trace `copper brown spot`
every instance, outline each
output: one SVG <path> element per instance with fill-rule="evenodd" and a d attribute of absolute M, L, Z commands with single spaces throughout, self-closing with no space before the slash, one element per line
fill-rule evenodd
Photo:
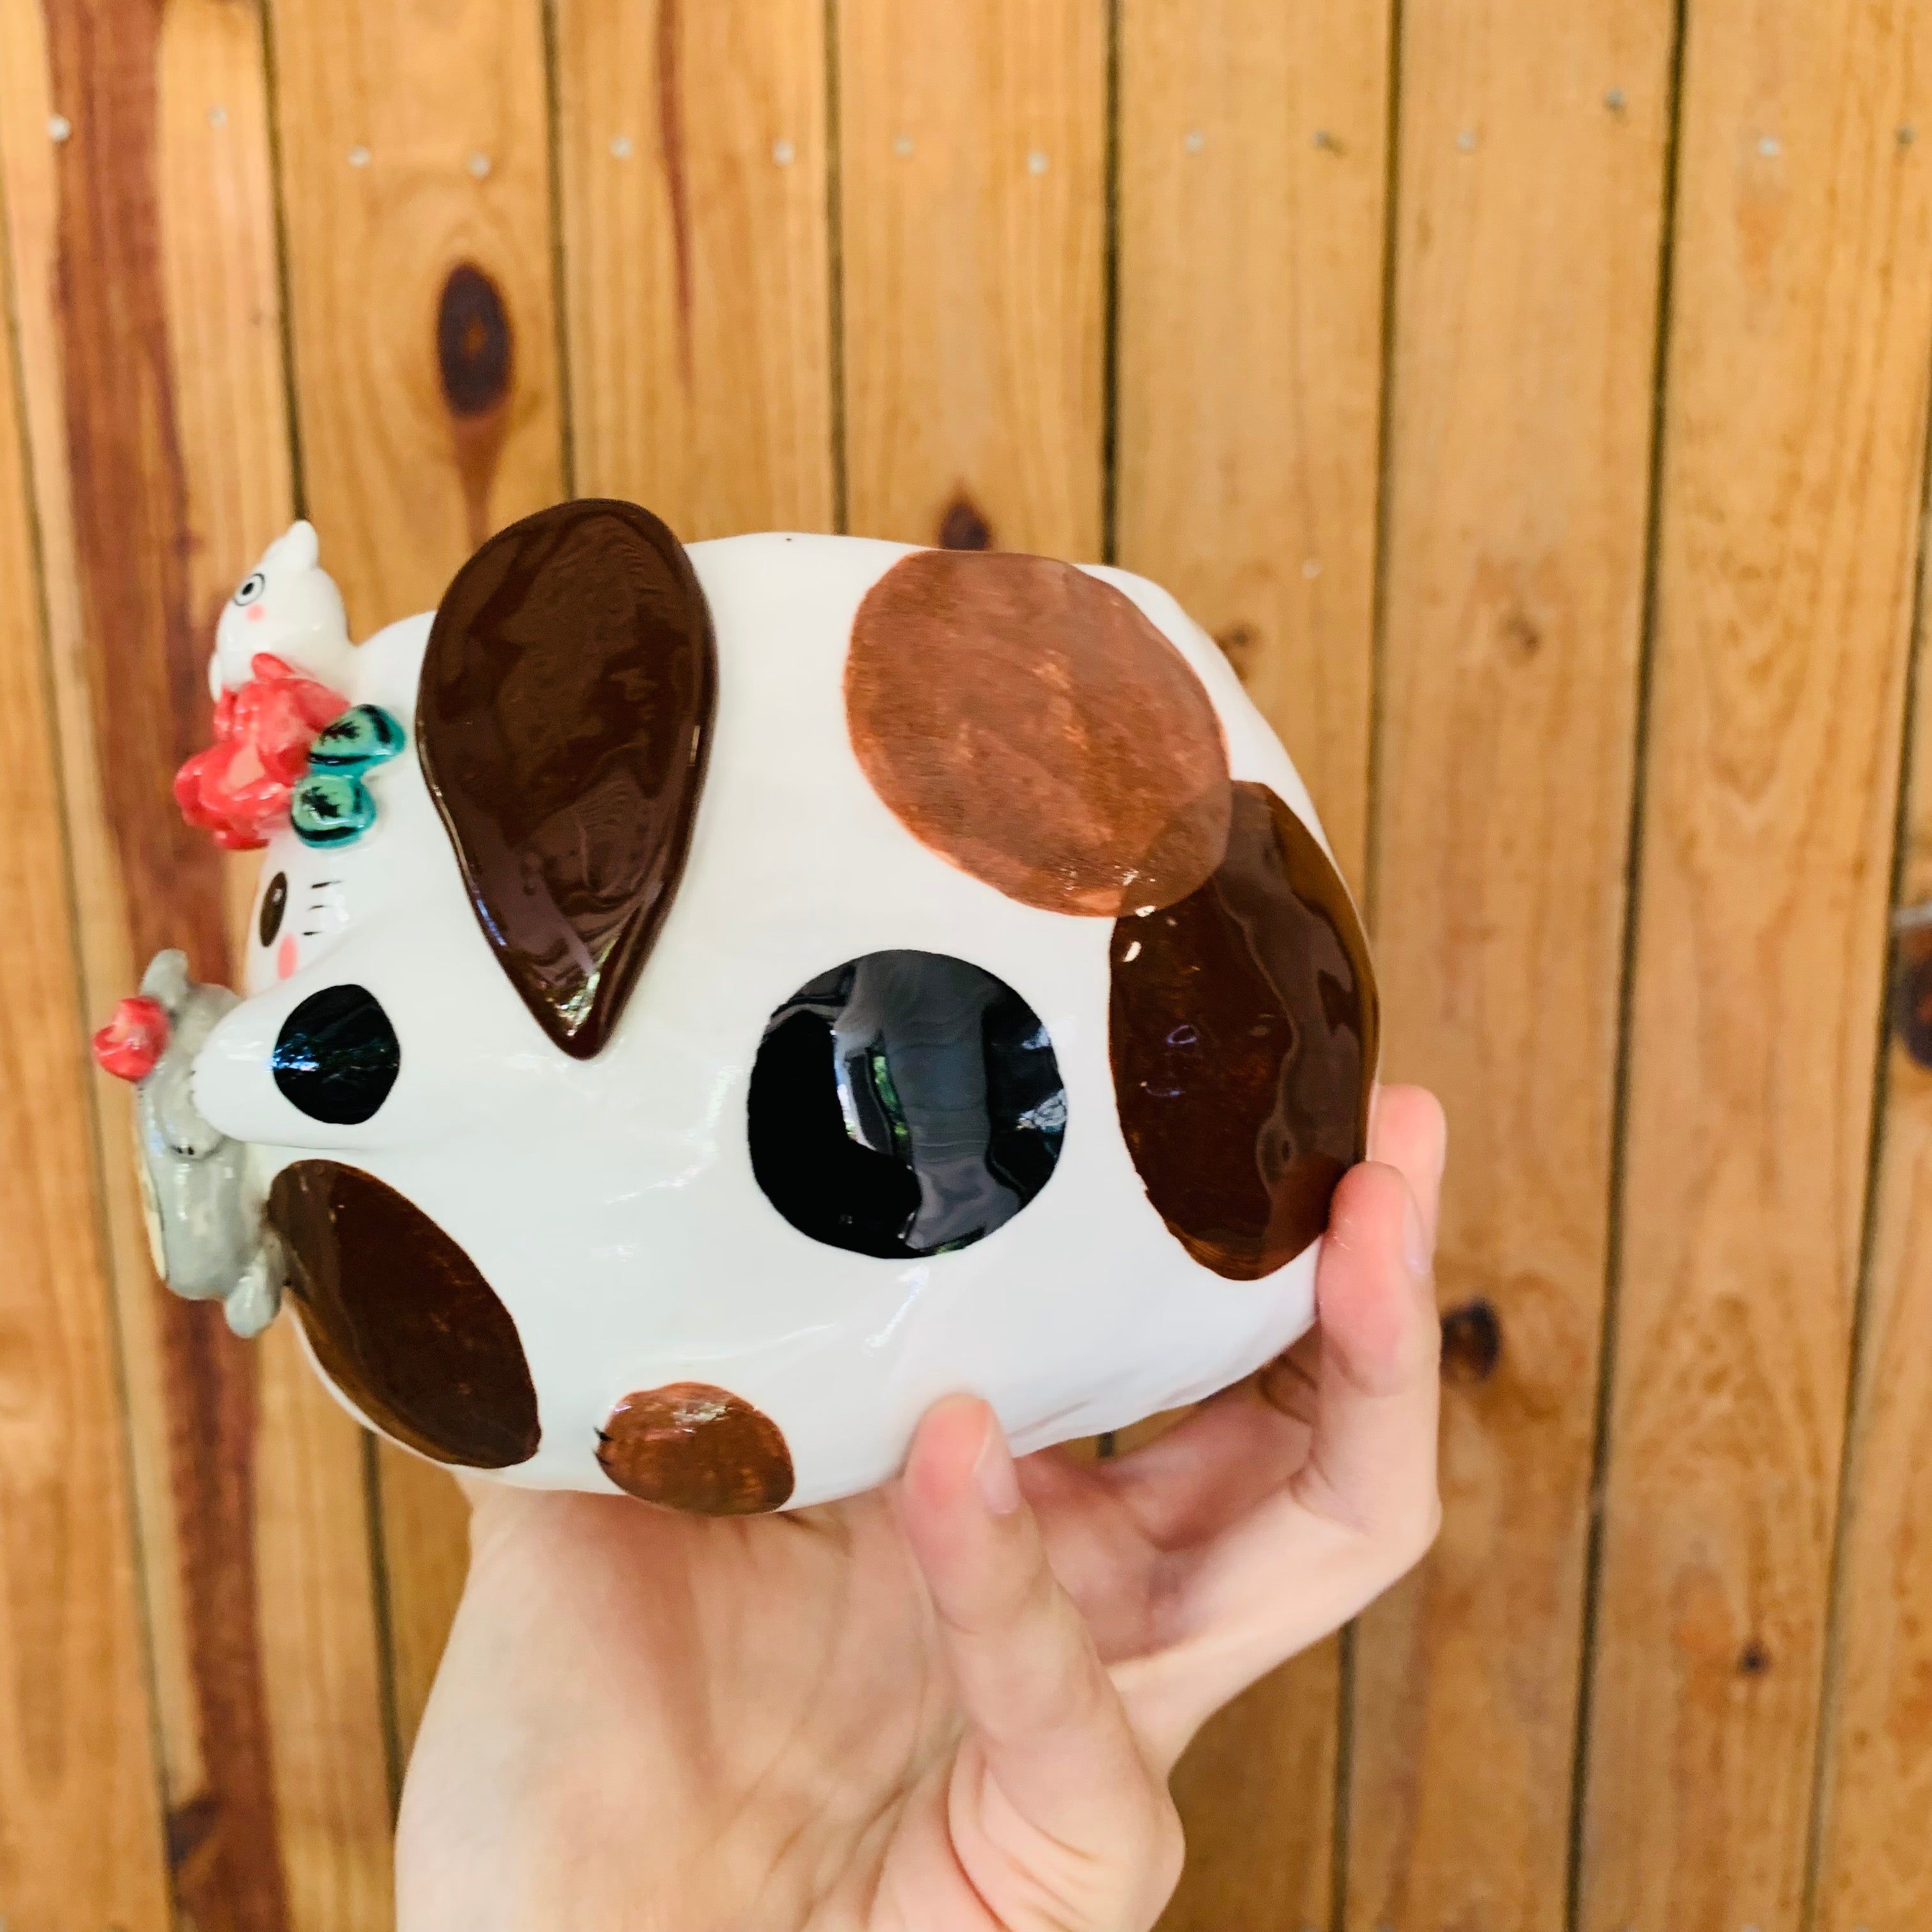
<path fill-rule="evenodd" d="M 416 729 L 423 771 L 456 851 L 483 932 L 529 1010 L 558 1047 L 580 1058 L 592 1058 L 606 1042 L 650 952 L 681 875 L 702 782 L 716 684 L 712 632 L 703 595 L 681 544 L 656 518 L 629 503 L 592 500 L 562 504 L 525 519 L 493 538 L 458 573 L 436 616 L 420 682 Z"/>
<path fill-rule="evenodd" d="M 715 1516 L 751 1515 L 780 1509 L 792 1494 L 795 1478 L 790 1453 L 781 1430 L 758 1409 L 725 1390 L 699 1382 L 680 1382 L 624 1396 L 615 1406 L 599 1438 L 597 1460 L 615 1485 L 642 1500 L 692 1514 Z"/>
<path fill-rule="evenodd" d="M 498 284 L 481 268 L 467 262 L 456 264 L 446 279 L 439 302 L 435 332 L 437 368 L 446 404 L 450 412 L 456 465 L 464 494 L 470 541 L 482 543 L 490 526 L 490 500 L 509 423 L 509 398 L 514 372 L 514 331 Z"/>
<path fill-rule="evenodd" d="M 513 1319 L 466 1252 L 402 1195 L 364 1171 L 328 1160 L 302 1160 L 282 1170 L 271 1186 L 267 1214 L 286 1252 L 290 1291 L 305 1333 L 325 1372 L 374 1424 L 406 1445 L 442 1462 L 490 1469 L 527 1461 L 541 1440 L 535 1392 Z"/>
<path fill-rule="evenodd" d="M 1168 905 L 1196 890 L 1214 869 L 1226 848 L 1229 808 L 1228 766 L 1219 722 L 1203 686 L 1180 653 L 1120 590 L 1066 563 L 1010 554 L 925 550 L 903 557 L 868 592 L 855 620 L 844 682 L 849 731 L 858 759 L 878 796 L 916 837 L 961 868 L 1016 900 L 1054 912 L 1110 917 L 1141 905 Z"/>
<path fill-rule="evenodd" d="M 1202 1264 L 1230 1279 L 1255 1280 L 1287 1263 L 1323 1232 L 1334 1186 L 1364 1152 L 1377 1048 L 1377 1001 L 1364 938 L 1345 886 L 1317 839 L 1290 808 L 1264 785 L 1237 782 L 1226 857 L 1204 885 L 1167 910 L 1118 920 L 1111 946 L 1110 1052 L 1123 1133 L 1150 1199 L 1178 1238 Z"/>
<path fill-rule="evenodd" d="M 1900 932 L 1896 942 L 1892 1001 L 1893 1025 L 1904 1049 L 1919 1066 L 1932 1068 L 1932 924 L 1916 924 Z"/>

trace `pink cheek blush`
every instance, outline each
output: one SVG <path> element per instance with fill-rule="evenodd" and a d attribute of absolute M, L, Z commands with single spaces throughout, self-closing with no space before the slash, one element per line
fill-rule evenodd
<path fill-rule="evenodd" d="M 267 613 L 265 606 L 259 602 L 249 608 L 247 613 L 247 621 L 258 623 L 266 620 Z"/>
<path fill-rule="evenodd" d="M 278 978 L 285 979 L 292 975 L 298 968 L 298 948 L 295 935 L 290 934 L 283 937 L 276 953 L 276 968 Z"/>

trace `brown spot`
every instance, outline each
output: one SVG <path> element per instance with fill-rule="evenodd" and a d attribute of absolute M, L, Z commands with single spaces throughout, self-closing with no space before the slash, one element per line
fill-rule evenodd
<path fill-rule="evenodd" d="M 963 488 L 958 491 L 944 510 L 938 527 L 937 541 L 940 548 L 955 551 L 983 551 L 994 548 L 993 531 L 986 518 Z"/>
<path fill-rule="evenodd" d="M 514 374 L 514 332 L 499 288 L 483 269 L 464 262 L 452 269 L 443 286 L 436 324 L 437 362 L 444 398 L 451 414 L 458 471 L 463 488 L 471 542 L 480 544 L 488 530 L 490 498 L 508 428 L 509 394 Z"/>
<path fill-rule="evenodd" d="M 1498 1314 L 1490 1300 L 1480 1298 L 1446 1312 L 1442 1318 L 1442 1372 L 1444 1380 L 1466 1385 L 1485 1382 L 1494 1374 L 1502 1358 L 1502 1335 Z"/>
<path fill-rule="evenodd" d="M 1345 886 L 1315 836 L 1283 802 L 1262 784 L 1237 782 L 1226 859 L 1200 889 L 1162 912 L 1120 919 L 1112 935 L 1109 1048 L 1123 1133 L 1150 1199 L 1177 1238 L 1202 1264 L 1232 1280 L 1256 1280 L 1285 1264 L 1324 1232 L 1333 1190 L 1348 1166 L 1363 1157 L 1377 1048 L 1377 1000 L 1364 938 Z"/>
<path fill-rule="evenodd" d="M 1022 554 L 922 550 L 903 557 L 870 590 L 854 622 L 844 685 L 848 727 L 855 753 L 878 795 L 914 836 L 962 869 L 1020 902 L 1052 911 L 1109 918 L 1138 905 L 1171 904 L 1197 888 L 1226 850 L 1229 808 L 1228 769 L 1220 724 L 1204 688 L 1180 652 L 1120 591 L 1070 566 Z"/>
<path fill-rule="evenodd" d="M 1772 1659 L 1768 1651 L 1761 1642 L 1754 1640 L 1747 1642 L 1739 1653 L 1736 1666 L 1738 1674 L 1748 1677 L 1761 1676 L 1768 1672 L 1772 1666 Z"/>
<path fill-rule="evenodd" d="M 1503 620 L 1501 632 L 1506 649 L 1512 657 L 1526 662 L 1539 654 L 1543 640 L 1540 630 L 1521 610 L 1511 610 Z"/>
<path fill-rule="evenodd" d="M 616 1405 L 600 1437 L 597 1457 L 604 1472 L 617 1486 L 640 1499 L 695 1514 L 730 1516 L 764 1513 L 780 1509 L 792 1494 L 794 1480 L 792 1461 L 782 1432 L 763 1412 L 723 1389 L 698 1382 L 681 1382 L 626 1396 Z"/>
<path fill-rule="evenodd" d="M 482 269 L 466 262 L 455 266 L 446 280 L 439 308 L 436 332 L 438 364 L 445 399 L 452 414 L 461 418 L 482 416 L 501 406 L 508 398 L 512 370 L 513 337 L 509 320 L 496 284 Z"/>
<path fill-rule="evenodd" d="M 74 128 L 60 157 L 54 276 L 62 344 L 61 397 L 95 773 L 130 957 L 142 962 L 165 946 L 183 946 L 197 979 L 220 982 L 230 976 L 220 854 L 169 805 L 174 769 L 209 740 L 207 640 L 188 577 L 196 538 L 172 384 L 177 357 L 157 238 L 162 226 L 157 178 L 161 0 L 76 0 L 45 11 L 50 92 Z M 167 1472 L 187 1680 L 184 1713 L 202 1783 L 171 1796 L 197 1821 L 172 1890 L 179 1917 L 210 1932 L 282 1932 L 291 1918 L 280 1852 L 259 1619 L 254 1539 L 257 1354 L 228 1332 L 218 1312 L 157 1291 L 153 1306 L 166 1417 Z"/>
<path fill-rule="evenodd" d="M 654 941 L 681 874 L 702 782 L 716 690 L 715 656 L 708 610 L 682 547 L 658 519 L 626 502 L 591 500 L 559 505 L 523 520 L 494 538 L 459 571 L 436 615 L 420 683 L 416 730 L 423 771 L 457 854 L 486 939 L 532 1013 L 557 1046 L 581 1059 L 595 1056 L 608 1040 Z"/>
<path fill-rule="evenodd" d="M 1244 685 L 1250 681 L 1260 641 L 1256 629 L 1246 623 L 1238 622 L 1216 635 L 1216 642 Z"/>
<path fill-rule="evenodd" d="M 680 22 L 678 0 L 658 0 L 656 48 L 659 145 L 670 220 L 674 254 L 680 366 L 687 390 L 692 386 L 692 284 L 690 211 L 682 126 L 680 66 Z"/>
<path fill-rule="evenodd" d="M 1905 1052 L 1918 1066 L 1932 1070 L 1932 925 L 1914 926 L 1900 934 L 1896 942 L 1892 1003 L 1893 1027 Z"/>
<path fill-rule="evenodd" d="M 290 1292 L 317 1359 L 332 1380 L 374 1424 L 399 1441 L 442 1462 L 484 1468 L 507 1468 L 529 1460 L 541 1440 L 535 1394 L 514 1322 L 470 1257 L 436 1223 L 394 1190 L 362 1170 L 328 1160 L 301 1160 L 282 1170 L 272 1184 L 266 1212 L 286 1250 Z"/>

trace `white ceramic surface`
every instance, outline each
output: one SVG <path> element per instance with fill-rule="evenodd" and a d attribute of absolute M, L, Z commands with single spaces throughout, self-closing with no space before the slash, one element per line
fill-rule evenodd
<path fill-rule="evenodd" d="M 526 1462 L 494 1473 L 518 1485 L 609 1490 L 595 1452 L 612 1406 L 630 1392 L 691 1381 L 727 1388 L 778 1425 L 796 1468 L 794 1506 L 850 1494 L 890 1475 L 922 1410 L 947 1391 L 973 1390 L 991 1400 L 1021 1451 L 1109 1429 L 1204 1395 L 1256 1368 L 1310 1324 L 1316 1250 L 1256 1282 L 1226 1280 L 1193 1261 L 1150 1203 L 1122 1137 L 1108 1053 L 1110 921 L 1036 910 L 958 870 L 918 842 L 873 791 L 849 741 L 842 686 L 855 611 L 904 547 L 858 538 L 758 534 L 688 548 L 714 622 L 719 669 L 714 736 L 682 884 L 611 1040 L 597 1058 L 578 1060 L 552 1044 L 496 964 L 418 764 L 412 722 L 430 615 L 408 618 L 346 652 L 331 649 L 328 582 L 301 526 L 268 560 L 259 620 L 239 606 L 225 616 L 213 675 L 233 679 L 256 636 L 358 702 L 382 706 L 411 732 L 404 753 L 368 774 L 376 822 L 352 845 L 316 850 L 284 830 L 264 854 L 263 880 L 286 874 L 289 902 L 275 944 L 250 944 L 242 1001 L 218 1024 L 194 1066 L 196 1103 L 221 1132 L 251 1144 L 254 1184 L 318 1151 L 367 1170 L 416 1204 L 469 1254 L 513 1317 L 538 1399 L 542 1444 Z M 873 950 L 907 947 L 958 956 L 1006 980 L 1046 1023 L 1065 1082 L 1069 1118 L 1062 1157 L 1039 1197 L 976 1246 L 922 1260 L 872 1259 L 807 1239 L 772 1208 L 753 1177 L 746 1130 L 748 1084 L 768 1015 L 813 976 Z M 344 981 L 366 986 L 388 1014 L 400 1044 L 400 1072 L 386 1103 L 362 1125 L 332 1126 L 304 1117 L 279 1091 L 269 1064 L 284 1021 L 305 997 Z M 1097 568 L 1172 640 L 1212 698 L 1235 778 L 1262 781 L 1315 827 L 1306 790 L 1217 649 L 1163 590 L 1125 572 Z"/>

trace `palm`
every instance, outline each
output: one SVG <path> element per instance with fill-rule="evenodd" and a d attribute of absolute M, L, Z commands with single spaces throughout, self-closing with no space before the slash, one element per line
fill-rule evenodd
<path fill-rule="evenodd" d="M 968 1550 L 983 1511 L 951 1544 L 944 1515 L 984 1426 L 974 1412 L 932 1423 L 902 1490 L 786 1516 L 722 1522 L 676 1516 L 616 1498 L 479 1492 L 471 1578 L 412 1764 L 399 1846 L 400 1922 L 407 1928 L 568 1926 L 818 1932 L 1002 1932 L 1149 1925 L 1172 1881 L 1173 1828 L 1162 1780 L 1194 1726 L 1248 1680 L 1340 1622 L 1413 1558 L 1433 1520 L 1369 1526 L 1355 1517 L 1359 1465 L 1376 1446 L 1324 1427 L 1326 1406 L 1360 1397 L 1312 1340 L 1267 1376 L 1226 1394 L 1151 1447 L 1116 1464 L 1088 1465 L 1053 1450 L 1018 1465 L 1028 1510 L 993 1522 L 992 1536 L 1024 1540 L 1046 1560 L 999 1565 Z M 1060 1651 L 1084 1652 L 1043 1672 L 1028 1660 L 1042 1618 Z M 925 1454 L 938 1502 L 917 1500 Z M 1144 1844 L 1138 1865 L 1101 1851 Z"/>

